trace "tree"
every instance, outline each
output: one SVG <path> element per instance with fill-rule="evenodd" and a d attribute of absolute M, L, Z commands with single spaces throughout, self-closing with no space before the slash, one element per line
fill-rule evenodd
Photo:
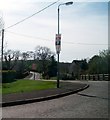
<path fill-rule="evenodd" d="M 88 68 L 88 64 L 86 60 L 85 58 L 84 61 L 83 59 L 80 65 L 81 71 L 82 74 L 86 73 L 86 72 Z"/>
<path fill-rule="evenodd" d="M 47 47 L 37 46 L 35 49 L 35 59 L 42 60 L 50 60 L 51 58 L 52 55 L 53 57 L 54 53 Z"/>
<path fill-rule="evenodd" d="M 31 54 L 31 52 L 29 51 L 25 52 L 24 51 L 21 55 L 22 68 L 23 73 L 25 71 L 27 70 L 25 69 L 29 69 L 29 64 L 27 64 L 29 59 L 32 57 Z"/>
<path fill-rule="evenodd" d="M 20 52 L 21 51 L 8 50 L 6 50 L 8 51 L 4 53 L 4 60 L 5 60 L 3 65 L 3 69 L 12 70 L 15 66 L 16 65 L 18 60 L 19 60 Z"/>
<path fill-rule="evenodd" d="M 39 61 L 40 72 L 41 72 L 44 78 L 48 75 L 48 67 L 50 63 L 52 55 L 53 57 L 54 55 L 54 54 L 49 48 L 45 47 L 37 46 L 35 49 L 35 58 L 38 62 Z"/>
<path fill-rule="evenodd" d="M 57 63 L 54 56 L 52 56 L 51 59 L 50 65 L 48 67 L 48 73 L 49 77 L 55 77 L 57 74 Z"/>
<path fill-rule="evenodd" d="M 110 50 L 104 50 L 100 52 L 99 55 L 95 55 L 90 59 L 88 65 L 89 63 L 89 68 L 88 72 L 91 74 L 107 74 L 109 72 L 110 74 L 110 70 L 108 62 L 109 64 L 110 61 Z"/>
<path fill-rule="evenodd" d="M 33 58 L 32 54 L 34 53 L 31 51 L 25 51 L 27 52 L 22 52 L 20 55 L 20 59 L 18 63 L 16 71 L 17 71 L 17 78 L 22 78 L 26 77 L 29 73 L 29 71 L 31 67 L 29 66 L 31 66 L 31 62 L 30 59 L 32 58 L 33 60 L 32 56 Z"/>
<path fill-rule="evenodd" d="M 89 63 L 89 68 L 88 72 L 91 74 L 99 74 L 100 72 L 101 61 L 101 57 L 97 55 L 95 55 L 90 59 L 88 65 Z"/>
<path fill-rule="evenodd" d="M 72 76 L 74 79 L 78 79 L 80 75 L 81 74 L 85 74 L 88 68 L 88 65 L 86 59 L 82 60 L 73 60 L 72 64 L 70 66 L 70 70 L 69 71 Z"/>
<path fill-rule="evenodd" d="M 110 75 L 110 65 L 109 67 L 110 59 L 110 50 L 108 49 L 109 50 L 104 50 L 99 53 L 99 55 L 102 59 L 102 65 L 101 63 L 102 68 L 102 72 L 105 73 L 109 73 Z"/>

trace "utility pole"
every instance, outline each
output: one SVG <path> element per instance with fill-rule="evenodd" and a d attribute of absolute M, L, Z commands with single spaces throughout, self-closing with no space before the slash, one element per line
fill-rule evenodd
<path fill-rule="evenodd" d="M 1 52 L 1 61 L 0 66 L 0 70 L 3 70 L 3 50 L 4 46 L 3 48 L 4 40 L 4 29 L 2 29 L 2 39 Z M 2 77 L 2 72 L 0 72 L 0 83 L 2 83 L 2 79 L 3 75 Z"/>
<path fill-rule="evenodd" d="M 35 52 L 34 54 L 34 62 L 35 68 L 36 70 L 35 58 Z M 35 70 L 34 72 L 34 81 L 35 79 Z"/>
<path fill-rule="evenodd" d="M 57 88 L 59 88 L 59 75 L 61 74 L 59 73 L 59 53 L 60 53 L 60 51 L 57 51 L 58 58 L 57 56 L 58 60 L 57 60 Z M 58 35 L 59 35 L 59 6 L 58 6 Z M 60 43 L 60 44 L 62 44 Z M 60 42 L 61 42 L 61 41 Z"/>
<path fill-rule="evenodd" d="M 4 42 L 4 29 L 2 29 L 2 41 L 1 52 L 2 52 L 1 55 L 1 64 L 3 61 L 3 54 Z"/>

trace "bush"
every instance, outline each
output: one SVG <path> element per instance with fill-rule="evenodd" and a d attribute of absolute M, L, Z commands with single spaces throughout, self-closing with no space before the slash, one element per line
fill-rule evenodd
<path fill-rule="evenodd" d="M 71 74 L 60 74 L 60 79 L 65 80 L 73 80 L 74 79 Z"/>
<path fill-rule="evenodd" d="M 17 71 L 16 75 L 16 79 L 22 79 L 29 75 L 29 71 L 24 72 L 20 71 Z"/>
<path fill-rule="evenodd" d="M 15 81 L 16 73 L 16 71 L 14 70 L 5 70 L 1 71 L 0 72 L 2 72 L 2 83 L 9 83 Z"/>

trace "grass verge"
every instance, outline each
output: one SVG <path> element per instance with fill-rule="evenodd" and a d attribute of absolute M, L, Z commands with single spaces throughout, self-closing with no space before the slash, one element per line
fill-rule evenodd
<path fill-rule="evenodd" d="M 52 88 L 56 88 L 56 82 L 52 81 L 45 81 L 35 80 L 37 81 L 33 80 L 17 80 L 17 81 L 10 83 L 3 83 L 2 86 L 2 94 L 18 93 L 27 92 L 28 92 L 36 90 L 43 90 Z"/>

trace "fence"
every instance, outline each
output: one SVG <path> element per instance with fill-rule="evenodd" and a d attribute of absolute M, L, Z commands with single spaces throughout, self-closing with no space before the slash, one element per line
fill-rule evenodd
<path fill-rule="evenodd" d="M 80 80 L 88 80 L 99 81 L 97 80 L 102 81 L 109 81 L 110 79 L 110 74 L 95 74 L 91 75 L 80 75 Z"/>

